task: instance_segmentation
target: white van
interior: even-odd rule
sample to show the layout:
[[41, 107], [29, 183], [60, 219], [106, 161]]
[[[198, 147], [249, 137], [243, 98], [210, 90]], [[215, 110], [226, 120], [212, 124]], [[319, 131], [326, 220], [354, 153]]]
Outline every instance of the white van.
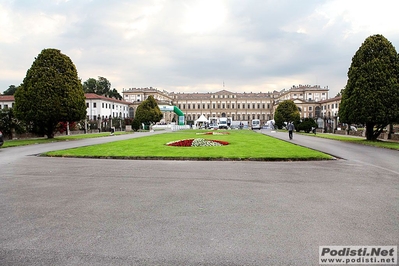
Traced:
[[253, 130], [257, 129], [260, 130], [261, 128], [261, 124], [259, 119], [253, 119], [251, 123], [251, 129]]
[[225, 118], [220, 118], [219, 121], [219, 129], [228, 129], [227, 118], [223, 117]]

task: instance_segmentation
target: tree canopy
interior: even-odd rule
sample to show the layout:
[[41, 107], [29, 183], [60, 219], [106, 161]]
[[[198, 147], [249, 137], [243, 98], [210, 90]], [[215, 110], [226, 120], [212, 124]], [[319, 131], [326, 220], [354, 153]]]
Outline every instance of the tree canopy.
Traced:
[[102, 77], [99, 76], [97, 80], [93, 78], [90, 78], [83, 83], [83, 89], [85, 93], [96, 93], [94, 94], [105, 96], [122, 100], [122, 96], [119, 93], [115, 88], [111, 90], [111, 84], [106, 78]]
[[135, 120], [139, 121], [139, 123], [144, 123], [145, 125], [149, 125], [149, 124], [158, 122], [162, 119], [163, 115], [159, 108], [157, 103], [153, 97], [154, 96], [149, 96], [146, 100], [141, 103], [137, 108], [135, 116]]
[[352, 58], [352, 62], [348, 72], [348, 80], [345, 88], [342, 92], [342, 98], [339, 110], [339, 116], [340, 122], [351, 124], [352, 123], [366, 124], [366, 138], [369, 140], [376, 140], [385, 127], [391, 123], [399, 121], [399, 57], [393, 45], [382, 35], [374, 35], [367, 38]]
[[22, 84], [17, 90], [15, 94], [15, 111], [17, 118], [25, 122], [33, 132], [45, 135], [49, 138], [53, 138], [56, 127], [59, 122], [71, 122], [80, 120], [85, 118], [86, 112], [85, 96], [75, 66], [69, 57], [61, 53], [61, 51], [56, 49], [44, 49], [34, 61], [31, 67], [27, 72]]
[[8, 89], [3, 92], [3, 95], [14, 95], [17, 89], [18, 88], [14, 85], [10, 85]]
[[275, 112], [274, 118], [275, 122], [275, 124], [278, 128], [282, 128], [284, 126], [284, 122], [288, 122], [292, 121], [296, 123], [298, 123], [300, 119], [300, 113], [297, 107], [293, 101], [291, 100], [285, 100], [279, 104]]

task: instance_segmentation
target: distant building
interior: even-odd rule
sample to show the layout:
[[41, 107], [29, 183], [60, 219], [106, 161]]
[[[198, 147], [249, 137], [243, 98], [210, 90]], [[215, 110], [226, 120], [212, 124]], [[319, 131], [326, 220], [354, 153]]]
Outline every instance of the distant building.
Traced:
[[[141, 104], [141, 102], [145, 100], [150, 96], [151, 96], [157, 101], [158, 105], [173, 105], [173, 99], [167, 91], [162, 91], [155, 88], [150, 87], [148, 88], [135, 88], [123, 89], [123, 99], [129, 103], [129, 117], [134, 118], [137, 107]], [[174, 113], [169, 112], [164, 113], [163, 123], [171, 123], [174, 117]], [[178, 120], [173, 120], [176, 121]]]
[[329, 91], [328, 87], [313, 86], [307, 85], [301, 85], [297, 86], [292, 86], [289, 90], [285, 90], [280, 91], [280, 94], [276, 100], [274, 110], [275, 111], [279, 103], [285, 100], [292, 100], [297, 106], [300, 113], [300, 118], [315, 118], [319, 117], [321, 113], [320, 110], [321, 102], [327, 100], [329, 97]]
[[14, 107], [15, 99], [14, 101], [14, 96], [10, 95], [0, 95], [0, 109], [5, 109]]
[[[130, 102], [131, 114], [134, 113], [138, 105], [150, 95], [152, 95], [159, 105], [176, 105], [185, 115], [186, 123], [191, 123], [203, 115], [210, 121], [225, 117], [232, 121], [244, 121], [248, 122], [254, 119], [260, 119], [263, 125], [267, 121], [274, 118], [274, 113], [279, 103], [285, 100], [293, 100], [298, 107], [302, 118], [310, 117], [315, 118], [324, 116], [323, 108], [321, 103], [328, 103], [329, 95], [329, 91], [328, 87], [324, 87], [307, 85], [301, 85], [297, 86], [293, 86], [289, 89], [265, 93], [261, 92], [257, 93], [250, 92], [239, 93], [223, 90], [215, 92], [201, 93], [186, 93], [162, 91], [155, 88], [135, 88], [123, 90], [124, 100]], [[166, 113], [162, 121], [168, 123], [172, 121], [176, 121], [173, 113]]]
[[225, 117], [232, 121], [249, 121], [253, 119], [260, 119], [264, 122], [273, 118], [273, 111], [274, 97], [273, 93], [244, 93], [239, 93], [222, 90], [214, 93], [170, 93], [173, 97], [173, 101], [185, 114], [187, 122], [194, 121], [203, 115], [209, 120], [217, 120], [218, 118]]
[[92, 93], [85, 93], [85, 99], [87, 111], [87, 118], [90, 120], [103, 120], [111, 118], [129, 118], [129, 103], [123, 100], [120, 100], [99, 95]]
[[[129, 103], [125, 101], [98, 95], [93, 93], [85, 93], [85, 99], [87, 111], [87, 118], [90, 120], [101, 120], [118, 117], [121, 118], [129, 118]], [[13, 107], [15, 102], [14, 96], [0, 95], [0, 109]]]

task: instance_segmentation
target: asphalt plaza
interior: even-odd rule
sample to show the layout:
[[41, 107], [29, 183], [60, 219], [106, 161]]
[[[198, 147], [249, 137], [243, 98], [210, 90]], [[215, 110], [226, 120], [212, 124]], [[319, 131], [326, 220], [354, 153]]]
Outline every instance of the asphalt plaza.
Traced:
[[[294, 134], [294, 140], [299, 144], [320, 146], [341, 159], [330, 161], [302, 162], [157, 161], [48, 158], [29, 155], [73, 145], [94, 144], [105, 140], [86, 140], [77, 142], [47, 144], [0, 150], [0, 223], [0, 265], [226, 265], [318, 265], [318, 246], [335, 245], [397, 245], [399, 233], [399, 203], [397, 198], [399, 185], [398, 152], [370, 147], [355, 146]], [[274, 136], [287, 139], [289, 135], [278, 132]], [[115, 140], [134, 136], [114, 136]]]

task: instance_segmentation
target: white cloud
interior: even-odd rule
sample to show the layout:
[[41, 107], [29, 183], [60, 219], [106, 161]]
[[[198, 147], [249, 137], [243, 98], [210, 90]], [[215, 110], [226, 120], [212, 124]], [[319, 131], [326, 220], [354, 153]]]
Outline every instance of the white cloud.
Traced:
[[60, 34], [67, 24], [67, 20], [66, 16], [55, 14], [47, 14], [42, 12], [38, 13], [34, 12], [25, 14], [15, 13], [11, 10], [4, 7], [0, 6], [0, 43], [6, 43], [11, 45], [16, 43], [23, 42], [28, 39], [33, 37], [36, 38], [42, 38], [46, 39], [51, 38]]
[[227, 9], [222, 1], [218, 0], [202, 0], [198, 1], [188, 1], [185, 5], [184, 12], [184, 21], [182, 27], [183, 31], [189, 34], [203, 34], [207, 33], [216, 29], [224, 23], [227, 16]]
[[346, 29], [348, 34], [355, 34], [363, 32], [386, 33], [397, 33], [398, 26], [393, 21], [397, 14], [397, 2], [391, 0], [369, 1], [355, 0], [351, 1], [341, 0], [335, 0], [327, 2], [317, 10], [322, 15], [329, 20], [329, 26], [338, 23], [342, 20], [350, 26]]

